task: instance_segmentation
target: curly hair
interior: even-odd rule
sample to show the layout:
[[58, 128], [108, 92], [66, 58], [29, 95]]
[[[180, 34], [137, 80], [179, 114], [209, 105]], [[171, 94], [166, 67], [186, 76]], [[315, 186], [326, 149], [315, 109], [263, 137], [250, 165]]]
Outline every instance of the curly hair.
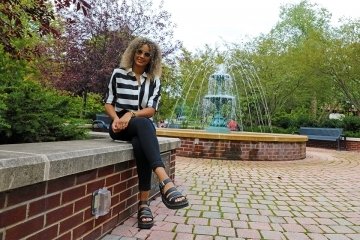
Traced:
[[145, 70], [145, 71], [152, 82], [156, 76], [156, 78], [160, 78], [162, 69], [161, 64], [161, 51], [160, 47], [156, 43], [149, 39], [144, 37], [137, 37], [129, 43], [129, 44], [122, 56], [121, 59], [120, 63], [120, 67], [123, 68], [127, 69], [132, 68], [134, 62], [134, 58], [136, 51], [144, 45], [148, 45], [150, 49], [151, 58], [149, 63]]

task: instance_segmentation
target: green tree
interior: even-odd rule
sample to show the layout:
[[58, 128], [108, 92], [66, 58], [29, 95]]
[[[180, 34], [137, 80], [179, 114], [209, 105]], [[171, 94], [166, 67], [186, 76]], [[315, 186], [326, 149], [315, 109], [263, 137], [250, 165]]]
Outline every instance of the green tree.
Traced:
[[52, 1], [44, 0], [8, 0], [6, 1], [1, 1], [0, 6], [0, 23], [1, 27], [0, 32], [1, 36], [0, 40], [0, 44], [3, 48], [3, 52], [8, 54], [14, 58], [20, 59], [26, 58], [28, 53], [38, 53], [36, 48], [33, 46], [29, 46], [25, 45], [20, 48], [18, 48], [17, 40], [26, 39], [39, 36], [45, 36], [50, 34], [55, 35], [59, 35], [59, 32], [57, 28], [53, 23], [55, 18], [54, 7], [58, 10], [68, 8], [74, 4], [77, 6], [77, 10], [82, 9], [85, 16], [90, 6], [85, 0], [56, 0]]
[[208, 47], [203, 50], [193, 54], [183, 49], [183, 54], [179, 61], [179, 72], [178, 81], [179, 81], [177, 90], [178, 94], [178, 98], [175, 105], [178, 109], [173, 108], [173, 118], [181, 116], [186, 116], [188, 120], [193, 121], [193, 124], [198, 125], [202, 125], [204, 120], [206, 122], [206, 116], [204, 116], [204, 106], [203, 99], [208, 91], [208, 80], [210, 76], [215, 70], [217, 66], [217, 63], [221, 62], [220, 57], [217, 51]]
[[71, 117], [69, 105], [73, 100], [68, 97], [58, 93], [51, 89], [45, 88], [38, 83], [39, 73], [36, 66], [39, 58], [39, 46], [50, 38], [43, 35], [51, 32], [42, 31], [42, 27], [46, 26], [49, 15], [51, 13], [50, 6], [41, 1], [18, 1], [14, 0], [0, 3], [0, 18], [2, 35], [0, 43], [0, 143], [11, 143], [41, 141], [64, 140], [84, 136], [85, 131], [72, 124], [66, 124]]
[[[349, 20], [344, 22], [339, 28], [335, 30], [333, 38], [331, 39], [327, 49], [324, 53], [326, 61], [320, 71], [334, 84], [335, 93], [337, 93], [340, 102], [350, 102], [358, 111], [360, 108], [360, 67], [359, 69], [360, 61], [360, 20]], [[347, 111], [350, 109], [344, 109]]]
[[318, 108], [333, 99], [331, 84], [324, 76], [319, 73], [319, 67], [324, 63], [325, 59], [324, 54], [327, 48], [330, 29], [330, 15], [327, 10], [317, 8], [317, 5], [310, 4], [305, 0], [296, 5], [286, 5], [281, 8], [280, 21], [272, 30], [268, 35], [260, 36], [255, 43], [253, 59], [255, 65], [258, 69], [258, 73], [265, 90], [270, 111], [273, 116], [276, 112], [289, 111], [297, 107], [304, 107], [312, 110], [316, 116]]

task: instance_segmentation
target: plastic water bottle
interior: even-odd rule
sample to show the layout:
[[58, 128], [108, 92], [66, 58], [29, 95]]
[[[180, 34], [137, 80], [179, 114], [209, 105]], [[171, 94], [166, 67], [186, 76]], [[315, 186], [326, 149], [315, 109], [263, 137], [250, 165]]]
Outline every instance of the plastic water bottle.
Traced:
[[107, 215], [105, 214], [109, 213], [111, 205], [111, 192], [105, 187], [102, 188], [93, 192], [92, 210], [92, 214], [95, 216], [96, 220], [99, 216]]

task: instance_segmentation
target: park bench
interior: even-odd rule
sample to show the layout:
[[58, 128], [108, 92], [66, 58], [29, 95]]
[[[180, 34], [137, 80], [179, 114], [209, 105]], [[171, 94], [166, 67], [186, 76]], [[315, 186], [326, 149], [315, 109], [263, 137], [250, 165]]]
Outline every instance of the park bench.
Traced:
[[307, 136], [309, 140], [315, 140], [332, 141], [336, 141], [338, 150], [340, 150], [340, 144], [341, 140], [347, 141], [346, 140], [346, 136], [343, 135], [343, 129], [341, 128], [325, 128], [305, 127], [300, 127], [299, 134], [301, 135], [305, 135]]
[[93, 130], [102, 131], [106, 131], [106, 133], [109, 129], [109, 127], [111, 122], [111, 118], [106, 114], [96, 114], [96, 118], [97, 119], [93, 120], [92, 126]]

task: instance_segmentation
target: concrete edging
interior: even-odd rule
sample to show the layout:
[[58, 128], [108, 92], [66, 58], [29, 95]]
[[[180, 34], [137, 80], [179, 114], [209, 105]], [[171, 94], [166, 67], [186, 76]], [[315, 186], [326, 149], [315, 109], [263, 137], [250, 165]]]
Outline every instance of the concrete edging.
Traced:
[[[127, 142], [120, 142], [114, 141], [104, 135], [101, 139], [51, 142], [0, 145], [0, 192], [36, 183], [58, 178], [65, 176], [98, 168], [113, 164], [130, 160], [134, 158], [131, 144]], [[163, 152], [175, 149], [180, 146], [180, 140], [176, 138], [171, 138], [159, 137], [160, 152]]]

